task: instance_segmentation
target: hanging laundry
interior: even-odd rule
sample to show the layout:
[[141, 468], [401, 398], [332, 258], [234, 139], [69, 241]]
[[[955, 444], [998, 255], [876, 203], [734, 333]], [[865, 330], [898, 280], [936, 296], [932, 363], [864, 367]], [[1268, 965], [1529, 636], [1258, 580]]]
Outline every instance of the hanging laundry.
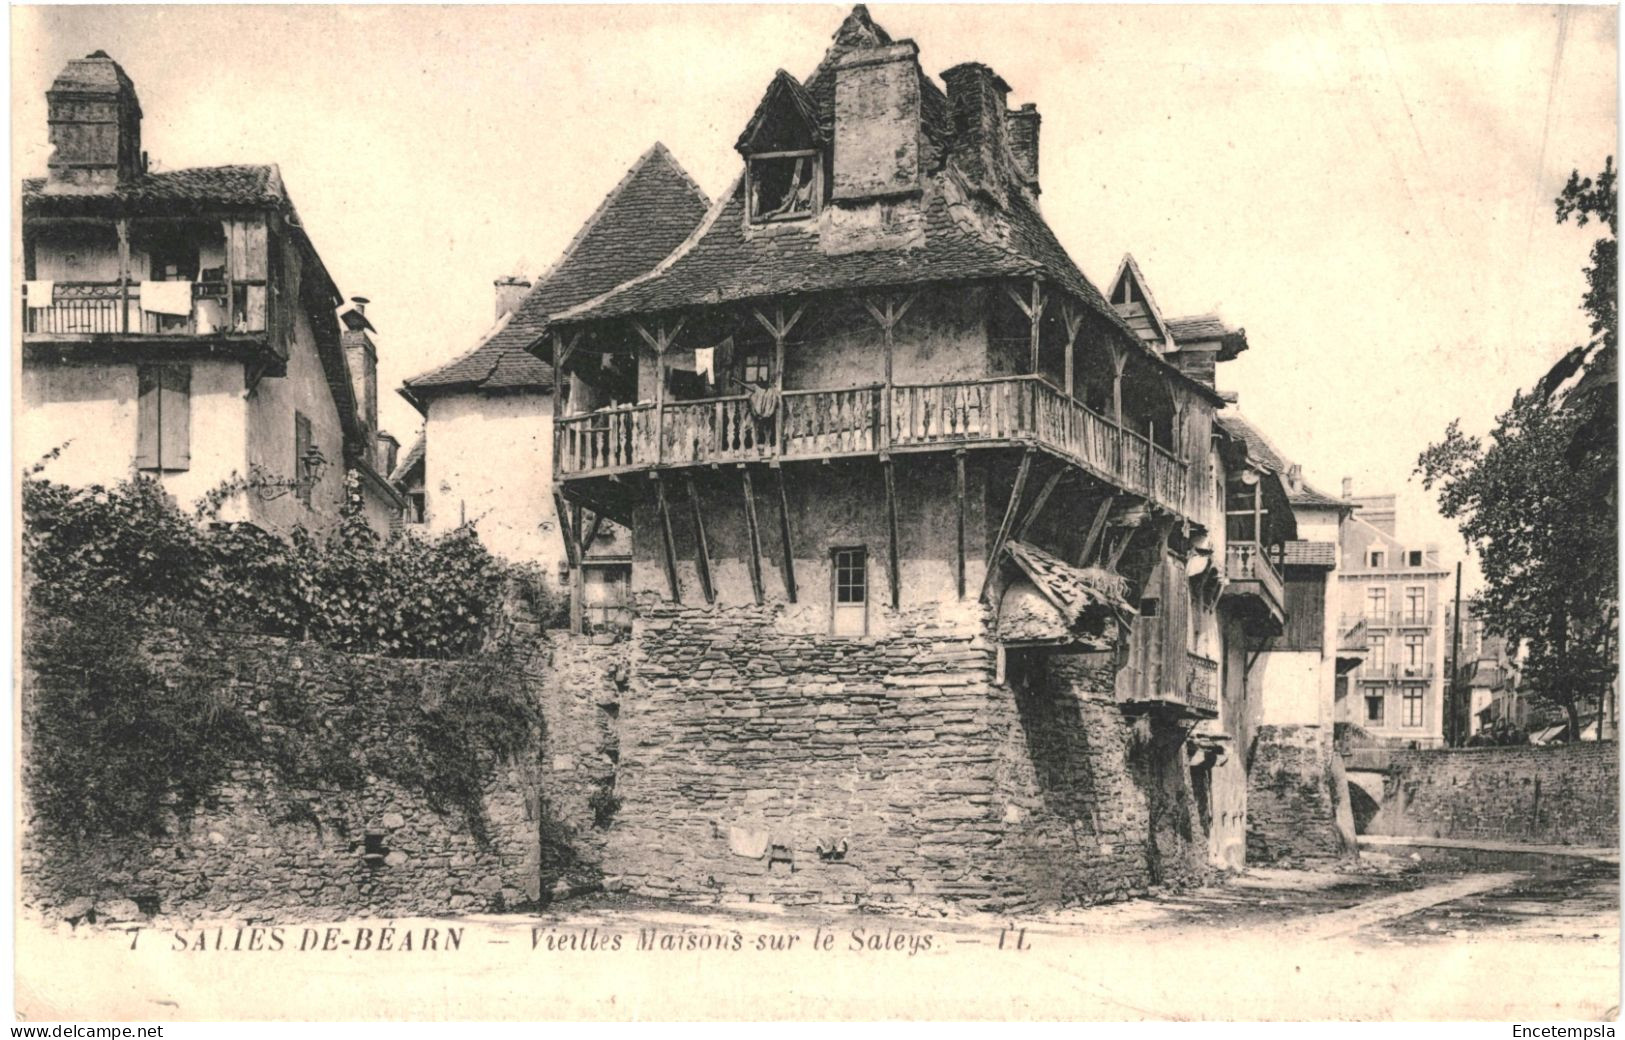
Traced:
[[714, 385], [716, 381], [715, 372], [715, 358], [716, 348], [697, 348], [694, 352], [696, 372], [704, 376], [708, 384]]
[[24, 281], [24, 291], [27, 307], [34, 309], [43, 309], [51, 307], [54, 301], [54, 281], [46, 280]]
[[143, 281], [140, 286], [140, 303], [143, 310], [151, 313], [186, 316], [192, 313], [192, 281]]

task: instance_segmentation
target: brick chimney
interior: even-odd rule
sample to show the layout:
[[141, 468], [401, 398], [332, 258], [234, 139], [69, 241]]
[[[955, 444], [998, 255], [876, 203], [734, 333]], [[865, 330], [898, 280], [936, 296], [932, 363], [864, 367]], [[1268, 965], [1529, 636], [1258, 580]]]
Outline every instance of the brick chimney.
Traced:
[[121, 67], [101, 50], [86, 57], [69, 61], [47, 92], [49, 139], [55, 148], [48, 162], [47, 192], [105, 193], [144, 174], [145, 162], [141, 147], [141, 110], [133, 83]]
[[522, 277], [514, 276], [506, 276], [495, 280], [495, 319], [499, 320], [517, 309], [532, 287], [532, 282]]
[[370, 302], [366, 297], [351, 297], [351, 306], [340, 315], [343, 325], [342, 342], [364, 436], [370, 441], [378, 427], [377, 370], [376, 349], [368, 333], [373, 328], [365, 315], [365, 307]]
[[1346, 500], [1353, 498], [1353, 482], [1351, 477], [1345, 476], [1341, 482], [1341, 497]]
[[1008, 113], [1007, 118], [1010, 145], [1019, 172], [1023, 182], [1035, 196], [1039, 193], [1039, 139], [1041, 118], [1034, 103], [1026, 103], [1019, 109]]
[[954, 132], [951, 153], [960, 170], [972, 184], [1003, 204], [1008, 186], [1019, 180], [1016, 160], [1011, 150], [1006, 101], [1010, 88], [992, 69], [979, 63], [970, 62], [956, 66], [942, 73]]

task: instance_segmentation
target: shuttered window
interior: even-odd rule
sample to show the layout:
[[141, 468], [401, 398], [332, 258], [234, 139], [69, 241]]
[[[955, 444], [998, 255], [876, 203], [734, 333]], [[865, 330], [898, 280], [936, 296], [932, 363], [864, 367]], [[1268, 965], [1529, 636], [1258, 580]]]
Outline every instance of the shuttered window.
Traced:
[[186, 365], [153, 364], [138, 366], [138, 440], [136, 450], [136, 466], [138, 470], [162, 473], [188, 470], [190, 465], [190, 367]]
[[297, 497], [306, 507], [310, 505], [314, 480], [315, 466], [312, 459], [313, 437], [310, 419], [302, 413], [295, 412], [295, 454], [293, 472], [297, 481], [296, 488]]

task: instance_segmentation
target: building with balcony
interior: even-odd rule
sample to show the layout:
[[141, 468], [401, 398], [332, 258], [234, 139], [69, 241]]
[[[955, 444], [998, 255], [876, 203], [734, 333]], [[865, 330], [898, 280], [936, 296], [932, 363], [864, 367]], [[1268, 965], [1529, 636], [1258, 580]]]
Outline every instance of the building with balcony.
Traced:
[[345, 500], [346, 473], [358, 476], [367, 514], [383, 530], [399, 512], [402, 502], [379, 471], [388, 443], [377, 427], [375, 352], [362, 308], [351, 308], [343, 329], [337, 312], [345, 301], [321, 261], [275, 166], [226, 166], [149, 173], [140, 138], [142, 113], [134, 85], [117, 63], [100, 51], [68, 63], [47, 92], [53, 152], [47, 177], [22, 182], [23, 277], [19, 300], [22, 378], [16, 452], [26, 463], [61, 448], [42, 475], [67, 484], [112, 483], [141, 474], [159, 481], [184, 506], [237, 477], [253, 485], [225, 503], [222, 519], [251, 521], [269, 529], [320, 528], [335, 522]]
[[[1039, 212], [1039, 112], [1007, 105], [1009, 85], [974, 62], [928, 77], [914, 42], [894, 40], [858, 6], [808, 80], [777, 72], [738, 135], [739, 176], [670, 255], [622, 285], [549, 316], [532, 349], [570, 389], [554, 414], [551, 471], [564, 511], [604, 517], [630, 529], [636, 668], [620, 712], [619, 812], [605, 862], [636, 891], [687, 898], [883, 902], [950, 896], [991, 907], [1102, 896], [1240, 859], [1246, 800], [1215, 793], [1246, 766], [1236, 729], [1247, 716], [1243, 626], [1278, 634], [1289, 619], [1291, 560], [1266, 558], [1296, 537], [1278, 474], [1249, 536], [1226, 540], [1227, 438], [1215, 435], [1214, 365], [1245, 348], [1245, 335], [1206, 315], [1148, 337], [1075, 266]], [[1255, 583], [1259, 606], [1231, 610], [1222, 594], [1231, 568]]]
[[597, 626], [626, 624], [631, 540], [626, 528], [581, 505], [561, 505], [555, 497], [553, 478], [555, 400], [570, 401], [572, 378], [557, 380], [552, 363], [526, 350], [544, 336], [551, 315], [585, 301], [647, 271], [683, 242], [705, 214], [710, 200], [666, 148], [658, 142], [634, 164], [577, 232], [563, 253], [535, 283], [519, 276], [496, 279], [495, 324], [470, 350], [440, 366], [406, 380], [400, 392], [424, 417], [423, 432], [397, 477], [412, 501], [411, 520], [437, 533], [472, 521], [491, 551], [512, 561], [538, 563], [581, 606], [575, 620]]
[[1443, 744], [1445, 697], [1450, 675], [1445, 663], [1450, 651], [1449, 601], [1452, 571], [1441, 562], [1438, 546], [1409, 544], [1398, 536], [1394, 494], [1356, 498], [1346, 492], [1345, 499], [1358, 511], [1344, 529], [1342, 540], [1343, 567], [1338, 576], [1341, 623], [1345, 630], [1363, 622], [1367, 649], [1361, 664], [1351, 672], [1338, 700], [1337, 721], [1356, 724], [1382, 741], [1427, 747]]

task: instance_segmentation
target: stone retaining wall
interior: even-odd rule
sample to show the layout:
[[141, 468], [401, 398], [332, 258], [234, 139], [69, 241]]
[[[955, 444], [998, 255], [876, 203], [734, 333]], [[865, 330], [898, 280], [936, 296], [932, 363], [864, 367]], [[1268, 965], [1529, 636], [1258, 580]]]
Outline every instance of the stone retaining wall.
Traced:
[[1341, 761], [1333, 749], [1330, 731], [1318, 726], [1262, 725], [1255, 731], [1248, 762], [1247, 857], [1249, 864], [1337, 859], [1356, 855], [1354, 823]]
[[1389, 751], [1389, 771], [1383, 785], [1381, 808], [1368, 827], [1368, 833], [1381, 835], [1488, 839], [1536, 844], [1568, 844], [1610, 847], [1618, 845], [1619, 746], [1615, 741], [1559, 745]]
[[792, 630], [782, 606], [684, 606], [645, 596], [636, 630], [631, 688], [622, 705], [619, 793], [625, 800], [609, 836], [604, 867], [622, 886], [644, 894], [702, 901], [941, 906], [945, 902], [991, 909], [1122, 896], [1193, 874], [1188, 783], [1179, 742], [1132, 741], [1133, 724], [1111, 703], [1108, 678], [1087, 669], [999, 682], [996, 648], [981, 635], [986, 619], [978, 606], [908, 609], [885, 617], [886, 638], [837, 638]]
[[[512, 762], [490, 764], [482, 800], [487, 834], [477, 837], [461, 810], [431, 805], [422, 794], [385, 778], [370, 775], [359, 789], [288, 789], [262, 763], [240, 765], [205, 807], [167, 819], [163, 834], [73, 840], [52, 837], [24, 812], [21, 863], [23, 900], [46, 911], [133, 902], [149, 913], [297, 918], [448, 913], [509, 908], [539, 900], [559, 881], [571, 887], [596, 879], [603, 836], [588, 801], [613, 772], [613, 739], [602, 707], [619, 695], [614, 679], [625, 646], [596, 646], [557, 635], [530, 635], [535, 650], [521, 662], [528, 691], [541, 700], [549, 732], [533, 737]], [[301, 698], [334, 711], [379, 687], [408, 683], [430, 698], [454, 683], [483, 679], [469, 664], [342, 655], [317, 646], [261, 636], [203, 631], [153, 630], [143, 648], [158, 674], [178, 679], [205, 660], [212, 686], [251, 716], [262, 715], [277, 687], [295, 688]], [[384, 748], [401, 736], [376, 723], [361, 738]], [[73, 679], [24, 671], [25, 696], [52, 682]]]

